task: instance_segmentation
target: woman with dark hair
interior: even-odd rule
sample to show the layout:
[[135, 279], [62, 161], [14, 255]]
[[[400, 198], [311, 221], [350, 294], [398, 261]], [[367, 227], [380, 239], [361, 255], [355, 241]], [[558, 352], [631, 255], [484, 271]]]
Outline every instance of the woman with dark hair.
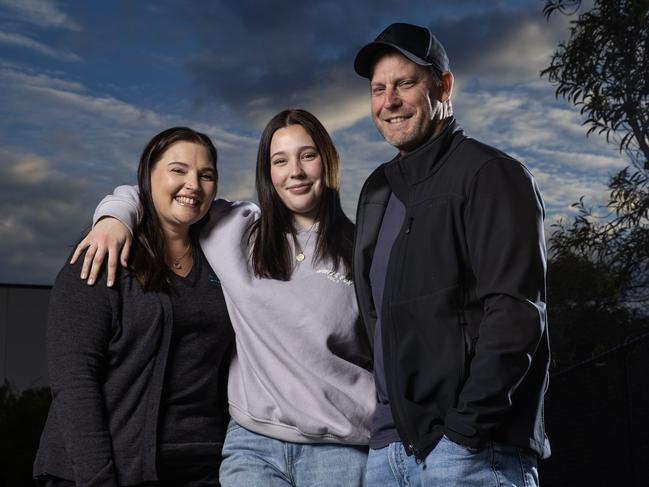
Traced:
[[34, 465], [34, 475], [42, 486], [219, 486], [218, 471], [227, 422], [227, 376], [234, 338], [221, 287], [198, 245], [197, 235], [208, 220], [207, 214], [217, 190], [217, 152], [209, 137], [188, 128], [178, 127], [162, 131], [149, 142], [141, 157], [138, 171], [141, 217], [134, 230], [135, 241], [127, 268], [122, 271], [114, 287], [84, 285], [77, 277], [82, 265], [65, 265], [58, 276], [50, 298], [48, 322], [48, 363], [53, 399]]
[[[273, 117], [262, 133], [257, 159], [256, 184], [261, 211], [253, 203], [218, 200], [213, 204], [208, 223], [199, 240], [208, 260], [220, 276], [236, 335], [237, 350], [231, 364], [228, 387], [231, 420], [224, 445], [220, 479], [223, 486], [349, 486], [362, 485], [375, 398], [369, 346], [362, 330], [350, 275], [353, 234], [353, 225], [342, 211], [339, 194], [339, 157], [328, 133], [313, 115], [303, 110], [286, 110]], [[123, 243], [129, 234], [115, 219], [103, 218], [85, 241], [77, 249], [77, 255], [88, 246], [83, 275], [87, 273], [92, 261], [103, 258], [108, 237]], [[95, 217], [112, 216], [132, 225], [137, 214], [135, 189], [121, 186], [98, 206]], [[108, 252], [118, 256], [120, 245], [109, 244]]]

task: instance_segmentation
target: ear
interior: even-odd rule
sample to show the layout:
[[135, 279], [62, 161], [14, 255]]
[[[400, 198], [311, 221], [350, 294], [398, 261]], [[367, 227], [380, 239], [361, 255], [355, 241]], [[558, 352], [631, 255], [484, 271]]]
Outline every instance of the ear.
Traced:
[[447, 71], [441, 74], [441, 90], [439, 96], [439, 101], [443, 103], [450, 99], [452, 94], [453, 87], [454, 81], [454, 77], [450, 71]]

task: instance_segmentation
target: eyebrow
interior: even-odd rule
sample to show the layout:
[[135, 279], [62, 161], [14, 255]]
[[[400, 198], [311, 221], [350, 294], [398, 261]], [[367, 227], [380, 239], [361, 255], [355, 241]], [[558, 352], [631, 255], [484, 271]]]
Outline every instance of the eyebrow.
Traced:
[[[423, 79], [423, 75], [415, 73], [411, 75], [405, 75], [397, 77], [391, 81], [392, 82], [388, 84], [395, 84], [407, 80], [419, 81], [419, 80]], [[376, 85], [385, 87], [386, 83], [381, 81], [374, 81], [370, 80], [370, 86], [373, 87]]]
[[[168, 167], [170, 165], [180, 165], [184, 167], [189, 167], [189, 164], [186, 163], [181, 161], [169, 161], [168, 163]], [[202, 169], [199, 168], [199, 170], [203, 170], [215, 171], [215, 168], [211, 165]]]
[[[314, 150], [314, 151], [318, 152], [318, 151], [317, 147], [310, 145], [305, 145], [307, 146], [302, 146], [298, 148], [298, 152], [308, 149]], [[285, 155], [287, 151], [277, 151], [279, 152], [272, 153], [270, 156], [271, 159], [276, 156], [281, 155]]]

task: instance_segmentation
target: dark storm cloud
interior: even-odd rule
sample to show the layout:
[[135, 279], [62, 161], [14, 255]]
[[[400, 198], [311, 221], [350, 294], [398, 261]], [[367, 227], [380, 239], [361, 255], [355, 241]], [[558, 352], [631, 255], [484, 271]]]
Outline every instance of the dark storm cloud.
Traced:
[[57, 172], [47, 160], [34, 154], [2, 149], [0, 153], [0, 165], [5, 168], [3, 178], [0, 184], [0, 205], [3, 209], [3, 215], [0, 221], [0, 252], [3, 256], [2, 271], [2, 281], [16, 283], [50, 282], [63, 263], [72, 246], [80, 236], [83, 228], [89, 225], [88, 203], [96, 198], [98, 185], [81, 177], [73, 178]]
[[348, 2], [297, 2], [286, 0], [267, 2], [229, 1], [182, 3], [171, 2], [157, 7], [163, 11], [162, 18], [173, 19], [176, 29], [183, 27], [195, 37], [195, 51], [178, 60], [190, 73], [195, 83], [197, 106], [217, 112], [225, 126], [237, 127], [253, 125], [259, 128], [278, 110], [291, 106], [302, 106], [333, 122], [333, 129], [345, 128], [367, 114], [367, 82], [354, 74], [352, 64], [357, 50], [391, 22], [404, 21], [428, 26], [447, 46], [456, 76], [471, 78], [479, 73], [482, 77], [503, 75], [525, 79], [538, 76], [537, 59], [547, 57], [549, 46], [555, 45], [560, 22], [549, 25], [544, 21], [539, 2], [519, 2], [512, 6], [506, 2], [444, 2], [416, 1], [401, 5], [389, 0]]
[[538, 78], [540, 70], [544, 68], [549, 61], [549, 55], [556, 47], [558, 41], [565, 32], [568, 20], [564, 17], [557, 18], [555, 22], [548, 24], [542, 16], [539, 5], [523, 10], [504, 11], [500, 10], [490, 10], [479, 15], [472, 14], [453, 20], [429, 23], [428, 26], [444, 44], [447, 49], [451, 63], [451, 69], [457, 77], [471, 78], [477, 76], [498, 78], [499, 82], [508, 81], [527, 81]]
[[[352, 74], [350, 67], [355, 51], [371, 34], [373, 24], [380, 21], [381, 15], [391, 2], [383, 1], [375, 2], [375, 8], [368, 13], [363, 2], [313, 3], [301, 3], [298, 9], [295, 2], [281, 1], [266, 5], [245, 1], [241, 2], [220, 2], [208, 5], [201, 4], [186, 15], [187, 21], [193, 24], [202, 50], [186, 62], [200, 90], [211, 95], [216, 102], [225, 104], [233, 116], [241, 116], [246, 122], [255, 121], [259, 127], [275, 111], [288, 106], [312, 106], [325, 103], [340, 104], [344, 97], [362, 94], [365, 85]], [[339, 99], [319, 100], [312, 96], [314, 91], [325, 90], [329, 84], [336, 84]]]

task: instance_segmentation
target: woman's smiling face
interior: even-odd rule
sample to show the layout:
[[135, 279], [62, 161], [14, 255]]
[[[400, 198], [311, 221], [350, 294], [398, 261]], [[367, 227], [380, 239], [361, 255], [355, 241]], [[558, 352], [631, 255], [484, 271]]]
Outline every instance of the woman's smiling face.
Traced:
[[305, 228], [309, 227], [315, 222], [323, 190], [323, 170], [321, 156], [312, 138], [302, 126], [297, 124], [278, 129], [273, 135], [270, 146], [270, 174], [273, 186], [282, 202], [291, 212], [297, 224]]
[[177, 230], [188, 226], [200, 220], [207, 212], [216, 193], [216, 173], [208, 151], [204, 146], [192, 142], [180, 141], [171, 145], [157, 162], [151, 171], [151, 192], [154, 205], [161, 224], [164, 230]]

